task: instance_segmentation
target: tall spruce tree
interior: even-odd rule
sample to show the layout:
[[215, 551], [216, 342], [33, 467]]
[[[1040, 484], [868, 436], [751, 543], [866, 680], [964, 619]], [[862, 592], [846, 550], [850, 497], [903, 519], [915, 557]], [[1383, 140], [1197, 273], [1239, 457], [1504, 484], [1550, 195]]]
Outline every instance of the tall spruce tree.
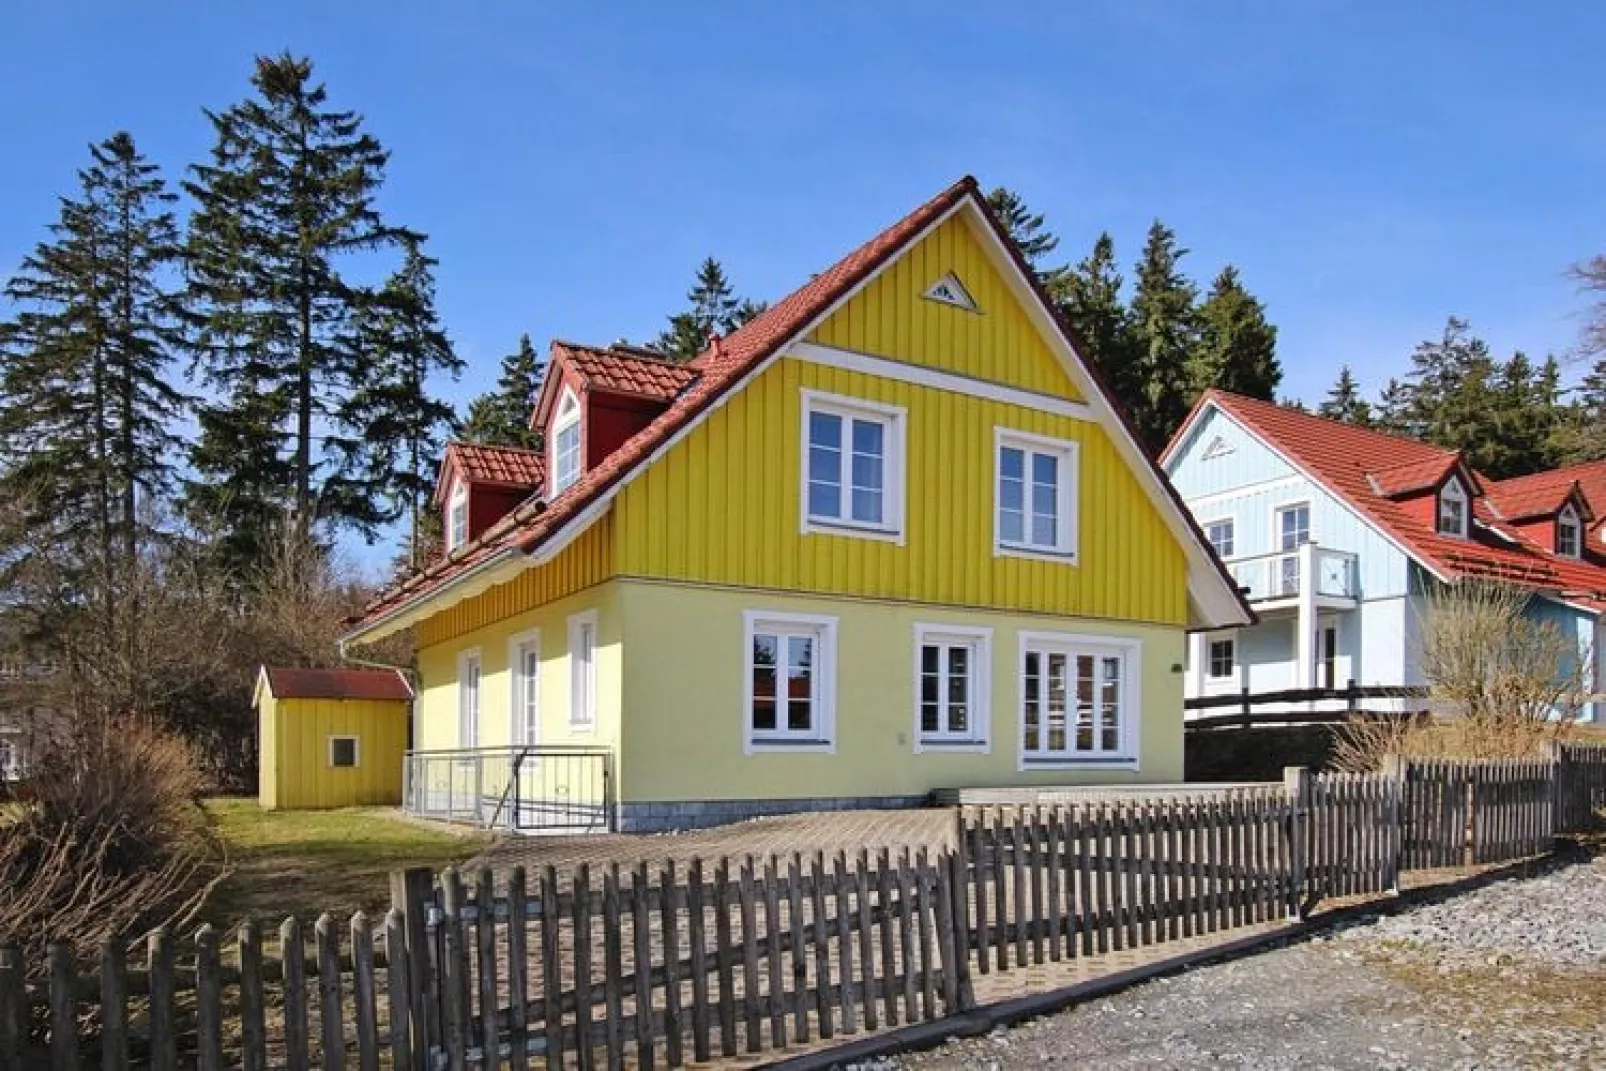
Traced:
[[1606, 357], [1597, 360], [1581, 381], [1573, 405], [1569, 407], [1565, 423], [1558, 436], [1558, 451], [1565, 463], [1573, 463], [1606, 459]]
[[103, 591], [116, 587], [110, 577], [131, 575], [139, 552], [144, 501], [171, 486], [179, 441], [174, 429], [189, 400], [173, 384], [172, 362], [179, 339], [178, 305], [166, 278], [177, 256], [177, 231], [170, 205], [174, 197], [127, 133], [118, 133], [91, 148], [92, 164], [80, 173], [78, 196], [63, 199], [50, 241], [39, 246], [4, 289], [18, 314], [0, 328], [0, 444], [5, 444], [0, 473], [0, 498], [33, 506], [30, 526], [63, 534], [78, 545], [78, 557], [100, 563]]
[[1134, 357], [1130, 315], [1122, 299], [1123, 279], [1118, 268], [1113, 238], [1106, 232], [1100, 234], [1089, 254], [1064, 273], [1059, 301], [1061, 311], [1090, 352], [1086, 354], [1127, 413], [1134, 418], [1144, 401], [1142, 383]]
[[423, 252], [419, 240], [409, 239], [403, 264], [364, 306], [356, 321], [356, 345], [370, 371], [337, 415], [336, 424], [356, 432], [334, 444], [343, 455], [340, 474], [325, 484], [326, 499], [338, 494], [355, 500], [342, 511], [355, 514], [365, 504], [383, 503], [378, 518], [382, 523], [405, 517], [407, 522], [408, 559], [414, 569], [419, 566], [422, 546], [421, 515], [430, 496], [444, 441], [455, 414], [450, 404], [431, 393], [431, 381], [443, 374], [455, 379], [464, 367], [439, 321], [435, 306], [434, 260]]
[[471, 400], [465, 419], [457, 433], [465, 441], [538, 450], [543, 446], [541, 431], [530, 426], [534, 404], [545, 374], [546, 364], [535, 350], [527, 333], [520, 337], [517, 349], [502, 358], [496, 388]]
[[1199, 334], [1189, 365], [1189, 402], [1212, 387], [1263, 400], [1273, 400], [1283, 375], [1276, 353], [1277, 330], [1267, 321], [1263, 304], [1244, 288], [1236, 268], [1228, 264], [1217, 276], [1206, 299], [1198, 308]]
[[1148, 449], [1158, 453], [1184, 418], [1190, 403], [1188, 367], [1190, 355], [1196, 351], [1200, 334], [1196, 286], [1181, 273], [1180, 261], [1187, 251], [1178, 246], [1174, 232], [1157, 220], [1151, 225], [1135, 275], [1135, 286], [1131, 309], [1131, 331], [1136, 375], [1141, 391], [1134, 416]]
[[382, 504], [324, 491], [328, 482], [351, 478], [339, 468], [356, 463], [350, 452], [325, 447], [359, 430], [340, 423], [352, 395], [374, 371], [352, 328], [366, 297], [364, 287], [346, 278], [351, 256], [393, 245], [402, 235], [384, 223], [373, 203], [389, 156], [354, 112], [332, 109], [309, 60], [284, 55], [257, 58], [252, 80], [255, 95], [209, 117], [216, 137], [209, 163], [195, 165], [185, 187], [195, 202], [187, 239], [188, 298], [194, 358], [215, 400], [199, 412], [201, 435], [191, 459], [197, 474], [186, 495], [195, 510], [222, 519], [231, 553], [247, 557], [261, 553], [260, 538], [285, 509], [303, 539], [318, 522], [353, 526], [370, 534], [385, 516]]
[[1417, 438], [1411, 415], [1411, 392], [1408, 384], [1392, 376], [1379, 395], [1378, 401], [1373, 410], [1373, 425], [1379, 430], [1398, 436]]
[[1318, 415], [1361, 427], [1371, 427], [1373, 423], [1371, 405], [1362, 397], [1359, 385], [1347, 364], [1341, 367], [1338, 378], [1317, 410]]
[[686, 294], [691, 308], [671, 316], [668, 329], [659, 336], [653, 347], [675, 360], [689, 361], [707, 349], [714, 335], [727, 336], [764, 311], [765, 304], [736, 296], [733, 287], [719, 262], [710, 256], [699, 267], [693, 287]]
[[986, 203], [999, 220], [1030, 266], [1037, 274], [1049, 294], [1057, 303], [1063, 300], [1069, 268], [1062, 264], [1049, 264], [1046, 259], [1058, 248], [1060, 240], [1046, 225], [1044, 214], [1032, 212], [1019, 193], [1001, 186], [993, 189], [986, 197]]

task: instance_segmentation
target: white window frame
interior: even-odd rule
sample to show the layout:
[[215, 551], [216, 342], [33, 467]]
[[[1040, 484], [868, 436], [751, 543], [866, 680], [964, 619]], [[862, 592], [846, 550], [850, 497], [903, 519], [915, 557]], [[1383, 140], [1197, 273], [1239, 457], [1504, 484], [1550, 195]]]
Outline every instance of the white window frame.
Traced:
[[469, 522], [469, 497], [466, 481], [455, 478], [449, 495], [446, 519], [446, 538], [448, 553], [468, 542]]
[[[994, 555], [1037, 559], [1072, 564], [1078, 561], [1079, 516], [1079, 444], [1074, 441], [1051, 438], [995, 425], [993, 487]], [[1059, 462], [1060, 481], [1056, 491], [1056, 543], [1052, 548], [1029, 542], [1004, 541], [1002, 519], [1002, 454], [1005, 447], [1026, 452], [1023, 475], [1025, 480], [1023, 505], [1025, 509], [1024, 531], [1029, 537], [1031, 526], [1031, 475], [1033, 454], [1054, 455]]]
[[[1202, 528], [1208, 543], [1221, 561], [1228, 561], [1236, 556], [1236, 528], [1235, 517], [1231, 516], [1214, 518], [1203, 523]], [[1213, 530], [1224, 525], [1227, 530], [1227, 537], [1225, 541], [1229, 546], [1227, 552], [1223, 553], [1216, 545]]]
[[[328, 767], [332, 769], [357, 769], [361, 767], [361, 761], [360, 740], [358, 736], [350, 734], [332, 734], [327, 737], [327, 759]], [[349, 741], [352, 745], [353, 762], [349, 765], [336, 765], [334, 753], [336, 741]]]
[[[956, 753], [991, 753], [992, 638], [992, 628], [939, 623], [917, 623], [914, 627], [913, 701], [913, 739], [915, 752]], [[971, 650], [969, 691], [970, 715], [968, 731], [960, 735], [941, 728], [936, 733], [926, 733], [922, 723], [923, 679], [923, 650], [927, 645], [968, 646]]]
[[[739, 661], [743, 680], [740, 720], [744, 754], [769, 753], [803, 754], [836, 752], [836, 687], [838, 617], [764, 610], [746, 610], [743, 614], [743, 644]], [[782, 676], [777, 677], [777, 705], [776, 730], [756, 735], [751, 722], [754, 699], [752, 653], [755, 634], [767, 632], [787, 636], [810, 635], [814, 638], [815, 724], [807, 734], [783, 728], [786, 720], [780, 696]]]
[[[578, 398], [572, 388], [564, 386], [552, 425], [549, 449], [549, 470], [551, 474], [551, 496], [555, 497], [578, 481], [584, 470], [584, 430], [582, 424], [582, 408]], [[563, 435], [572, 429], [575, 433], [574, 460], [573, 473], [566, 480], [561, 461], [563, 454], [560, 445]]]
[[[1236, 683], [1240, 664], [1237, 636], [1232, 633], [1208, 635], [1204, 647], [1204, 674], [1207, 685], [1215, 687]], [[1229, 644], [1227, 673], [1217, 673], [1216, 646], [1220, 644]]]
[[[1277, 503], [1272, 506], [1270, 536], [1274, 557], [1270, 564], [1268, 595], [1272, 598], [1291, 598], [1297, 596], [1305, 579], [1301, 575], [1299, 547], [1315, 540], [1314, 515], [1311, 499], [1297, 499], [1287, 502]], [[1306, 511], [1305, 539], [1291, 547], [1284, 547], [1283, 515], [1300, 510]], [[1287, 590], [1291, 582], [1292, 591]]]
[[[1136, 771], [1140, 770], [1142, 706], [1141, 691], [1143, 643], [1135, 638], [1047, 632], [1023, 631], [1019, 634], [1019, 650], [1016, 665], [1016, 712], [1018, 770], [1109, 769]], [[1084, 654], [1097, 658], [1116, 656], [1122, 659], [1120, 747], [1114, 752], [1091, 752], [1044, 756], [1026, 750], [1025, 697], [1026, 656], [1034, 654], [1062, 653], [1072, 658]], [[1067, 740], [1075, 739], [1068, 731]]]
[[[892, 541], [902, 546], [905, 536], [905, 476], [907, 460], [907, 409], [903, 407], [804, 388], [801, 392], [800, 501], [801, 531], [805, 534], [843, 535]], [[816, 412], [838, 417], [843, 421], [842, 459], [840, 471], [840, 501], [843, 517], [814, 516], [810, 510], [810, 436], [811, 416]], [[883, 522], [878, 524], [859, 521], [851, 518], [852, 478], [851, 424], [855, 421], [880, 423], [883, 427]]]
[[[509, 743], [515, 746], [537, 746], [540, 742], [541, 702], [541, 634], [539, 629], [530, 629], [511, 636], [508, 643], [509, 689]], [[525, 702], [531, 698], [524, 655], [533, 652], [537, 666], [533, 681], [533, 699], [535, 707], [534, 733], [532, 733]]]
[[[569, 727], [572, 733], [595, 733], [597, 726], [597, 687], [598, 675], [597, 658], [600, 642], [598, 631], [598, 612], [594, 609], [571, 615], [568, 619], [568, 659], [570, 668]], [[584, 662], [577, 656], [588, 629], [591, 643]]]
[[[1557, 516], [1556, 554], [1573, 559], [1581, 559], [1584, 538], [1582, 520], [1572, 503], [1568, 502]], [[1571, 550], [1564, 549], [1564, 533], [1571, 530]]]
[[[478, 646], [459, 652], [457, 663], [458, 721], [458, 747], [465, 750], [476, 749], [480, 746], [484, 704], [484, 679], [482, 650]], [[472, 672], [474, 683], [471, 689], [467, 683]]]
[[[1470, 499], [1459, 477], [1453, 476], [1441, 488], [1435, 500], [1435, 530], [1437, 534], [1467, 539], [1470, 514]], [[1459, 505], [1459, 525], [1447, 531], [1445, 524], [1445, 508], [1447, 504]]]

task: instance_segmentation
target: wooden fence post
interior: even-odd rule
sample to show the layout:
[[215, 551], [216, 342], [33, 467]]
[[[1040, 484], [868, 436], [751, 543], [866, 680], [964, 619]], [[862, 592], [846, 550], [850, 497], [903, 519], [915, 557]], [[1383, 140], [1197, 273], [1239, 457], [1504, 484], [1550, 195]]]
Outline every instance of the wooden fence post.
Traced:
[[1549, 764], [1549, 785], [1550, 837], [1554, 838], [1573, 830], [1567, 830], [1570, 792], [1570, 782], [1566, 749], [1560, 740], [1547, 740], [1541, 746], [1540, 759]]
[[1306, 916], [1306, 886], [1309, 866], [1311, 781], [1311, 771], [1305, 767], [1285, 767], [1284, 781], [1289, 807], [1289, 823], [1288, 827], [1290, 874], [1289, 898], [1286, 907], [1288, 921], [1303, 921]]
[[1382, 768], [1388, 794], [1385, 833], [1386, 871], [1384, 884], [1387, 892], [1396, 895], [1400, 892], [1400, 875], [1405, 867], [1404, 862], [1407, 827], [1405, 796], [1407, 789], [1407, 761], [1402, 755], [1390, 754], [1384, 756]]
[[[433, 900], [433, 873], [427, 868], [412, 868], [391, 873], [392, 908], [401, 912], [405, 946], [400, 949], [387, 948], [387, 957], [404, 956], [407, 964], [405, 974], [408, 991], [404, 999], [407, 1005], [408, 1041], [412, 1067], [422, 1069], [430, 1066], [429, 1053], [434, 1040], [430, 1028], [432, 1008], [426, 994], [430, 992], [430, 958], [428, 946], [428, 909]], [[394, 1004], [398, 997], [391, 993], [389, 1000]]]

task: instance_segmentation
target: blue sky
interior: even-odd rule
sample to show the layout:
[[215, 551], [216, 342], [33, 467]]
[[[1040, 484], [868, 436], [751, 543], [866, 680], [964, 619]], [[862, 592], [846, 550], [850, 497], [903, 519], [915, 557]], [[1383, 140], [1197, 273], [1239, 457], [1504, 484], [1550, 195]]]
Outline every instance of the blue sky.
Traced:
[[1605, 250], [1606, 99], [1597, 75], [1606, 11], [1599, 3], [1066, 3], [1018, 6], [928, 3], [443, 4], [439, 3], [87, 4], [56, 0], [10, 8], [0, 46], [0, 98], [7, 101], [0, 183], [0, 272], [9, 272], [40, 237], [92, 141], [124, 128], [174, 177], [211, 144], [201, 107], [223, 108], [246, 93], [252, 54], [286, 49], [313, 57], [336, 105], [357, 109], [394, 156], [381, 205], [392, 219], [431, 234], [443, 317], [470, 368], [449, 394], [459, 400], [484, 388], [519, 333], [593, 341], [654, 336], [705, 254], [719, 256], [744, 294], [775, 299], [962, 173], [1019, 189], [1048, 218], [1074, 260], [1107, 228], [1129, 265], [1152, 218], [1163, 218], [1191, 251], [1185, 263], [1203, 286], [1223, 263], [1235, 262], [1279, 329], [1286, 393], [1317, 401], [1345, 361], [1373, 392], [1451, 312], [1467, 317], [1497, 351], [1562, 352], [1573, 343], [1581, 304], [1564, 272], [1569, 263]]

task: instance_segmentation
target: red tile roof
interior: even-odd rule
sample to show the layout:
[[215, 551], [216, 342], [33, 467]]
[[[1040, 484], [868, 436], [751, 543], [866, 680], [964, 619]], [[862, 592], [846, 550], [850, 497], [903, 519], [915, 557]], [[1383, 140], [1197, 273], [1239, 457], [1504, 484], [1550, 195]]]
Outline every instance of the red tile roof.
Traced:
[[446, 458], [455, 460], [463, 476], [471, 482], [532, 489], [541, 486], [545, 479], [545, 460], [542, 452], [506, 446], [453, 441], [446, 445]]
[[[550, 502], [531, 499], [456, 552], [379, 595], [347, 623], [353, 630], [372, 624], [391, 613], [416, 602], [471, 570], [497, 564], [502, 558], [535, 550], [545, 538], [584, 510], [791, 339], [842, 299], [912, 240], [970, 196], [979, 205], [1026, 278], [1032, 280], [1045, 309], [1055, 309], [1020, 253], [987, 208], [977, 180], [967, 175], [853, 251], [725, 338], [715, 338], [707, 350], [682, 367], [691, 374], [666, 410]], [[1206, 543], [1176, 491], [1150, 459], [1154, 475], [1201, 547]], [[1247, 621], [1255, 618], [1217, 558], [1206, 554]], [[1130, 424], [1093, 368], [1087, 371], [1133, 440]], [[1088, 352], [1058, 315], [1055, 320], [1079, 352]], [[641, 360], [640, 351], [614, 349], [609, 354]]]
[[1490, 491], [1502, 514], [1510, 519], [1546, 516], [1558, 512], [1575, 486], [1584, 499], [1590, 519], [1606, 513], [1606, 461], [1592, 462], [1501, 481], [1491, 486]]
[[359, 668], [263, 668], [271, 693], [277, 699], [294, 698], [400, 700], [413, 699], [413, 690], [399, 670]]
[[1461, 460], [1457, 454], [1450, 453], [1443, 456], [1413, 460], [1371, 473], [1379, 492], [1391, 497], [1435, 488]]
[[1501, 524], [1484, 499], [1474, 499], [1474, 515], [1481, 523], [1468, 540], [1439, 534], [1429, 522], [1416, 516], [1381, 490], [1379, 475], [1412, 466], [1428, 472], [1436, 465], [1443, 471], [1458, 459], [1458, 453], [1271, 404], [1211, 389], [1200, 401], [1199, 407], [1212, 403], [1269, 443], [1436, 572], [1446, 576], [1482, 576], [1508, 580], [1559, 594], [1598, 610], [1606, 610], [1606, 568], [1558, 556]]
[[554, 340], [551, 347], [551, 360], [566, 360], [583, 382], [593, 389], [670, 401], [698, 375], [696, 370], [661, 356], [651, 355], [637, 348], [617, 345], [605, 349]]

